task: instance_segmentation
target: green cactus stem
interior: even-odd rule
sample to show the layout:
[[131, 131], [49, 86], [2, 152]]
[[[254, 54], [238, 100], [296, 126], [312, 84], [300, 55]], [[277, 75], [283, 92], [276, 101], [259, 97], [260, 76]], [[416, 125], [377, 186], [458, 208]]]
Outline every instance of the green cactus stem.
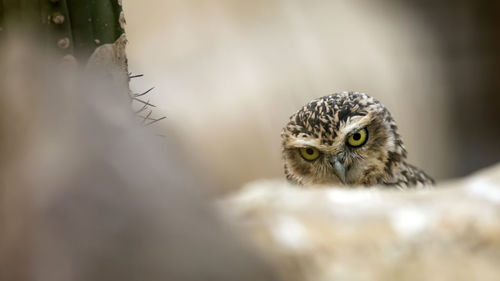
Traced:
[[124, 31], [125, 22], [121, 4], [121, 0], [0, 0], [0, 41], [8, 36], [12, 30], [17, 32], [19, 28], [28, 29], [30, 36], [34, 36], [41, 44], [41, 46], [46, 46], [51, 54], [56, 53], [72, 62], [76, 59], [79, 65], [92, 73], [105, 71], [105, 77], [112, 77], [118, 87], [129, 95], [131, 102], [137, 102], [143, 105], [137, 114], [144, 121], [145, 125], [150, 125], [165, 118], [153, 118], [150, 107], [155, 107], [146, 100], [140, 99], [151, 90], [138, 94], [131, 92], [129, 86], [130, 77], [128, 71], [125, 47], [127, 42]]
[[0, 0], [0, 38], [11, 29], [21, 26], [30, 28], [36, 36], [52, 50], [55, 50], [62, 55], [73, 55], [79, 62], [86, 62], [96, 48], [104, 44], [113, 43], [124, 33], [123, 24], [124, 23], [121, 4], [121, 0]]

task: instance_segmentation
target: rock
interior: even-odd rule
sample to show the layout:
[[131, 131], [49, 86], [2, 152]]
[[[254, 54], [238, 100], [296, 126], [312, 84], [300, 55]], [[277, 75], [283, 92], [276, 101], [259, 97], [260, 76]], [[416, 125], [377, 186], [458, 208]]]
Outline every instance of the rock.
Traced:
[[319, 188], [296, 188], [282, 181], [263, 181], [251, 183], [240, 192], [220, 201], [221, 210], [228, 220], [242, 230], [242, 235], [246, 235], [269, 261], [275, 265], [284, 280], [322, 281], [335, 280], [498, 280], [500, 273], [500, 164], [464, 179], [440, 184], [434, 189], [403, 191], [378, 188], [369, 189]]
[[[25, 44], [10, 42], [14, 47], [0, 53], [0, 93], [0, 266], [0, 281], [114, 280], [127, 281], [160, 280], [204, 281], [209, 280], [233, 281], [276, 280], [271, 269], [222, 222], [210, 204], [212, 198], [201, 191], [209, 184], [202, 180], [185, 161], [173, 138], [156, 136], [137, 121], [130, 105], [130, 99], [115, 82], [100, 76], [100, 68], [90, 74], [79, 71], [72, 62], [59, 64], [59, 59], [39, 57], [39, 47], [29, 41]], [[114, 49], [109, 49], [101, 49], [105, 53]]]

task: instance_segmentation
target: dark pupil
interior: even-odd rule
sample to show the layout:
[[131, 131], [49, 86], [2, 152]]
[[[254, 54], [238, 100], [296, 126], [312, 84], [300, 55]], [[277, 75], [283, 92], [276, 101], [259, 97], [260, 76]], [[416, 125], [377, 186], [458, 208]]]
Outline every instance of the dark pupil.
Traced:
[[308, 148], [307, 150], [306, 148], [306, 153], [310, 155], [314, 154], [314, 150], [310, 148]]
[[357, 141], [361, 139], [361, 134], [360, 133], [356, 133], [353, 135], [353, 139]]

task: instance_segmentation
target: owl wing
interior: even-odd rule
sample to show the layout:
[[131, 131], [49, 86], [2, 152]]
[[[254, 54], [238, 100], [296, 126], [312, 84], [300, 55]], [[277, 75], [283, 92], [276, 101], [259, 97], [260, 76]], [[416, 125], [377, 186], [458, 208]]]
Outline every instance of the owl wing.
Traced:
[[420, 169], [410, 164], [404, 163], [401, 167], [401, 169], [396, 181], [392, 184], [403, 187], [416, 187], [431, 186], [435, 184], [434, 179]]

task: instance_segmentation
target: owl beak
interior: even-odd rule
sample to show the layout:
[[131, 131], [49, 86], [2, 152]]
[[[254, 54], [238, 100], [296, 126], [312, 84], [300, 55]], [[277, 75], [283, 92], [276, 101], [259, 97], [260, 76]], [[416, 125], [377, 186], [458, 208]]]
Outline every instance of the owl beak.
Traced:
[[346, 184], [346, 170], [344, 165], [341, 160], [343, 160], [343, 156], [342, 158], [341, 155], [335, 155], [337, 156], [333, 156], [330, 158], [330, 162], [333, 166], [334, 170], [334, 172], [343, 184]]

